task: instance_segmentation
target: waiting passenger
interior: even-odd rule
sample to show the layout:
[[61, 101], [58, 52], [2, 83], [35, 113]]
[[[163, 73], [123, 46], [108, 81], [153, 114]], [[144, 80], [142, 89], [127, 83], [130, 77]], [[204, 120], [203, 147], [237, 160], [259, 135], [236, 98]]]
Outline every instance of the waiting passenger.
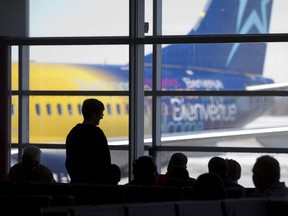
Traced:
[[76, 125], [71, 129], [66, 138], [66, 158], [65, 165], [69, 175], [72, 183], [101, 183], [104, 170], [107, 165], [111, 164], [111, 157], [106, 136], [100, 127], [98, 126], [104, 115], [103, 113], [105, 108], [103, 103], [98, 100], [93, 98], [85, 99], [82, 105], [83, 122]]
[[[167, 172], [164, 174], [159, 174], [157, 178], [156, 183], [158, 185], [163, 185], [168, 180], [170, 175], [173, 168], [174, 167], [181, 167], [185, 169], [187, 169], [187, 165], [188, 159], [186, 155], [180, 152], [177, 152], [171, 155], [167, 168]], [[192, 181], [196, 181], [194, 180], [196, 179], [188, 177]], [[187, 170], [188, 174], [190, 173]]]
[[133, 168], [132, 172], [134, 177], [134, 179], [128, 183], [126, 184], [129, 185], [155, 185], [155, 182], [158, 174], [157, 170], [157, 166], [153, 158], [149, 156], [141, 156], [133, 162]]
[[46, 166], [40, 163], [41, 159], [41, 151], [38, 147], [34, 146], [30, 146], [26, 148], [25, 148], [22, 155], [21, 160], [21, 162], [17, 163], [9, 169], [9, 172], [6, 177], [6, 180], [11, 181], [33, 182], [49, 182], [53, 183], [56, 182], [53, 175], [52, 171]]
[[227, 167], [227, 174], [230, 179], [235, 182], [238, 183], [238, 181], [241, 177], [241, 166], [236, 160], [230, 159], [226, 159]]
[[192, 195], [189, 199], [198, 200], [215, 200], [226, 199], [227, 195], [225, 189], [222, 179], [216, 174], [212, 173], [206, 173], [199, 175], [193, 187], [193, 191]]
[[222, 180], [226, 189], [229, 188], [240, 188], [244, 190], [246, 189], [241, 185], [238, 183], [233, 181], [228, 177], [227, 172], [227, 164], [226, 160], [220, 157], [214, 157], [210, 159], [208, 163], [208, 169], [209, 173], [213, 173], [219, 175], [219, 176]]
[[192, 178], [190, 178], [188, 170], [186, 168], [178, 166], [176, 166], [171, 169], [169, 176], [166, 180], [162, 185], [165, 186], [181, 186], [179, 187], [193, 186], [196, 180]]
[[254, 165], [252, 170], [253, 174], [252, 178], [255, 186], [255, 193], [251, 196], [258, 197], [279, 196], [288, 196], [288, 189], [285, 184], [284, 182], [280, 182], [280, 166], [278, 161], [273, 157], [268, 155], [263, 155], [265, 156], [258, 157]]
[[120, 182], [121, 178], [121, 170], [119, 166], [115, 164], [110, 164], [112, 165], [107, 165], [105, 168], [103, 178], [103, 184], [116, 185]]

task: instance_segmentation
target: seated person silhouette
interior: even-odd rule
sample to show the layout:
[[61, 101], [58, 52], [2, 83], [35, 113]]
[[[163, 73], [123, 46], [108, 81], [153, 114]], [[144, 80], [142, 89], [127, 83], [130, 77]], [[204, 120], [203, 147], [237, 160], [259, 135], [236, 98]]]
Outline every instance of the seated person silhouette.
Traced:
[[17, 163], [9, 169], [9, 171], [6, 177], [6, 180], [11, 181], [33, 182], [56, 182], [53, 175], [52, 171], [46, 166], [40, 163], [41, 159], [41, 151], [38, 147], [34, 146], [30, 146], [26, 148], [25, 148], [22, 155], [21, 162]]
[[121, 171], [119, 166], [115, 164], [110, 164], [105, 167], [103, 177], [103, 184], [114, 185], [118, 185], [121, 179]]
[[189, 186], [193, 186], [196, 180], [189, 177], [189, 173], [187, 169], [183, 167], [180, 167], [176, 166], [171, 169], [169, 176], [166, 180], [162, 185], [165, 186], [178, 186], [182, 187]]
[[199, 175], [195, 182], [194, 186], [193, 187], [193, 191], [191, 195], [190, 199], [195, 200], [215, 200], [226, 199], [227, 195], [225, 189], [222, 179], [216, 174], [212, 173], [204, 173], [200, 175]]
[[153, 158], [149, 156], [140, 156], [138, 159], [134, 160], [132, 170], [132, 172], [134, 179], [127, 183], [126, 185], [155, 185], [155, 182], [158, 174], [157, 170], [157, 166]]
[[238, 183], [238, 181], [241, 177], [241, 170], [242, 172], [241, 166], [236, 160], [232, 159], [226, 159], [227, 167], [227, 174], [230, 179], [235, 182]]
[[228, 177], [227, 172], [227, 163], [225, 159], [216, 156], [216, 157], [211, 158], [208, 163], [208, 169], [209, 173], [213, 173], [218, 175], [222, 180], [226, 189], [229, 188], [239, 188], [245, 190], [245, 188], [241, 185], [234, 181], [233, 181]]
[[[171, 172], [174, 166], [175, 167], [181, 167], [187, 170], [187, 166], [188, 159], [186, 155], [180, 152], [177, 152], [171, 155], [167, 168], [167, 172], [164, 174], [159, 174], [156, 181], [156, 185], [161, 185], [165, 184], [166, 181], [170, 178]], [[190, 177], [188, 178], [192, 181], [195, 181], [195, 179]], [[189, 172], [187, 171], [188, 173], [189, 176]]]
[[269, 197], [288, 196], [288, 188], [286, 187], [284, 182], [280, 182], [280, 166], [278, 161], [273, 157], [268, 155], [265, 155], [258, 158], [257, 159], [254, 165], [252, 170], [253, 174], [252, 176], [253, 182], [255, 186], [255, 193], [251, 196], [258, 197]]

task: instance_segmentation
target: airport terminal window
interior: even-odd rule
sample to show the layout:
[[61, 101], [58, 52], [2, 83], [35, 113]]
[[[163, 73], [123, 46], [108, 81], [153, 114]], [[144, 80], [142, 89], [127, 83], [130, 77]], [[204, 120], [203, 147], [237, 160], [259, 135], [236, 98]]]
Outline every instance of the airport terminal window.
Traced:
[[[87, 0], [62, 2], [47, 0], [29, 0], [30, 20], [30, 33], [31, 37], [65, 37], [72, 36], [76, 37], [97, 36], [129, 36], [129, 0], [109, 0], [109, 3], [105, 1], [95, 1]], [[77, 14], [81, 14], [81, 16], [76, 16]], [[62, 16], [64, 12], [66, 16]], [[40, 9], [43, 12], [39, 12]]]
[[[276, 46], [268, 43], [234, 43], [224, 41], [220, 43], [199, 43], [187, 42], [189, 38], [185, 37], [186, 33], [210, 35], [214, 33], [204, 32], [210, 25], [205, 21], [205, 28], [198, 25], [196, 21], [200, 14], [200, 20], [206, 20], [203, 10], [205, 2], [201, 2], [202, 6], [195, 5], [193, 13], [189, 12], [180, 14], [175, 14], [175, 8], [181, 8], [185, 11], [190, 11], [191, 7], [187, 7], [187, 2], [179, 4], [178, 2], [168, 1], [163, 1], [163, 18], [162, 27], [159, 38], [155, 32], [155, 28], [150, 28], [156, 23], [151, 23], [155, 17], [150, 21], [149, 37], [142, 37], [138, 45], [138, 40], [131, 40], [128, 37], [124, 45], [114, 45], [115, 41], [109, 40], [110, 33], [104, 36], [106, 45], [99, 45], [103, 41], [95, 39], [98, 44], [86, 45], [84, 49], [82, 45], [68, 46], [57, 45], [55, 46], [31, 46], [31, 65], [30, 74], [31, 82], [28, 91], [28, 95], [39, 94], [40, 97], [45, 97], [50, 91], [60, 95], [76, 97], [86, 95], [96, 96], [105, 98], [109, 91], [115, 90], [116, 94], [111, 96], [119, 101], [106, 104], [105, 114], [108, 113], [107, 117], [104, 121], [108, 122], [108, 115], [111, 115], [109, 124], [113, 123], [113, 127], [118, 128], [115, 122], [121, 122], [124, 112], [129, 115], [129, 105], [126, 101], [130, 101], [127, 92], [125, 104], [119, 96], [119, 92], [130, 90], [129, 75], [130, 64], [137, 62], [129, 62], [129, 46], [140, 45], [144, 44], [150, 48], [145, 51], [144, 63], [145, 61], [145, 72], [144, 85], [145, 93], [144, 124], [145, 136], [153, 137], [152, 131], [154, 120], [153, 118], [157, 118], [157, 111], [160, 111], [160, 123], [161, 131], [160, 135], [162, 140], [157, 145], [159, 151], [166, 151], [165, 148], [174, 147], [185, 144], [186, 149], [178, 148], [182, 151], [192, 151], [200, 147], [211, 147], [211, 151], [208, 155], [216, 155], [218, 150], [217, 147], [223, 147], [225, 151], [238, 151], [233, 147], [244, 148], [244, 151], [249, 151], [249, 147], [256, 147], [261, 150], [266, 142], [257, 138], [251, 138], [254, 140], [240, 139], [235, 139], [230, 142], [225, 142], [221, 140], [216, 144], [211, 138], [203, 139], [199, 139], [199, 134], [203, 137], [208, 136], [207, 129], [218, 134], [219, 131], [212, 131], [217, 127], [226, 132], [231, 132], [230, 129], [243, 129], [242, 126], [248, 122], [248, 114], [255, 114], [248, 111], [247, 103], [254, 107], [254, 111], [264, 112], [262, 118], [256, 118], [246, 129], [253, 130], [259, 126], [264, 126], [263, 121], [267, 123], [269, 120], [269, 126], [287, 126], [287, 121], [280, 125], [279, 120], [285, 120], [288, 114], [279, 115], [275, 122], [271, 117], [276, 117], [276, 113], [283, 112], [288, 106], [286, 96], [280, 96], [282, 103], [282, 108], [274, 106], [274, 112], [265, 112], [264, 108], [266, 103], [274, 99], [273, 95], [265, 95], [265, 91], [261, 92], [257, 95], [250, 96], [244, 95], [232, 95], [233, 91], [244, 91], [246, 86], [257, 84], [273, 84], [270, 78], [276, 71], [282, 71], [282, 75], [287, 69], [276, 70], [265, 71], [265, 75], [269, 75], [266, 79], [262, 79], [259, 68], [262, 70], [263, 64], [252, 69], [259, 74], [248, 73], [247, 67], [267, 58], [262, 51], [269, 46], [269, 50], [274, 49]], [[73, 104], [68, 103], [67, 106], [69, 116], [69, 121], [73, 118], [73, 123], [82, 120], [81, 103], [77, 103], [75, 108], [79, 115], [73, 115]], [[279, 57], [284, 55], [288, 50], [287, 42], [277, 43], [276, 48], [269, 56]], [[45, 140], [40, 138], [29, 139], [29, 143], [42, 143], [46, 146], [53, 149], [55, 145], [54, 140], [49, 139]], [[47, 128], [55, 122], [53, 118], [51, 104], [46, 104], [47, 115], [51, 115], [44, 124]], [[65, 56], [68, 63], [64, 65], [57, 57], [56, 59], [62, 64], [54, 64], [50, 54], [53, 53], [62, 57]], [[33, 132], [38, 131], [40, 135], [44, 133], [37, 125], [42, 124], [42, 119], [30, 124]], [[188, 135], [194, 135], [193, 139], [179, 142], [174, 135], [183, 135], [183, 141], [185, 138], [183, 132], [188, 132]], [[81, 59], [88, 62], [78, 62], [78, 57], [76, 62], [73, 54], [78, 52], [70, 52], [75, 49], [81, 50]], [[155, 73], [159, 74], [161, 70], [160, 83], [162, 84], [159, 89], [154, 86]], [[59, 142], [59, 148], [63, 148], [63, 135], [58, 131], [54, 131]], [[156, 61], [153, 60], [154, 45], [162, 48], [161, 55], [156, 55]], [[63, 85], [63, 78], [68, 74], [71, 79], [71, 86]], [[121, 58], [121, 68], [110, 59], [110, 56]], [[115, 40], [121, 40], [121, 36], [123, 32], [118, 34], [120, 28], [118, 27], [112, 30], [117, 33]], [[35, 107], [37, 116], [41, 115], [41, 105], [36, 102]], [[125, 126], [123, 129], [128, 137], [128, 126], [129, 119], [125, 116]], [[122, 135], [119, 130], [111, 129], [108, 126], [107, 134], [116, 131], [118, 136]], [[162, 40], [161, 35], [177, 35], [169, 42], [169, 37]], [[63, 108], [60, 102], [57, 106], [57, 112], [63, 114]], [[158, 110], [153, 109], [154, 102], [160, 102], [156, 98], [161, 100]], [[46, 61], [45, 63], [34, 61], [35, 56], [40, 57]], [[278, 67], [278, 61], [274, 59], [268, 64]], [[236, 115], [239, 122], [234, 124], [230, 124]], [[73, 73], [79, 70], [82, 75], [74, 77]], [[34, 24], [32, 36], [38, 35]], [[199, 31], [191, 31], [191, 26], [197, 26]], [[52, 74], [43, 69], [49, 68], [53, 73], [56, 76], [48, 76]], [[127, 35], [128, 18], [126, 17], [125, 30]], [[117, 115], [112, 117], [112, 109], [116, 109]], [[103, 46], [106, 46], [105, 52], [98, 53]], [[118, 50], [115, 53], [110, 51], [111, 46]], [[240, 74], [236, 74], [239, 67], [243, 69]], [[54, 82], [58, 84], [55, 88], [49, 84]], [[225, 25], [220, 22], [216, 24], [222, 26], [225, 31]], [[282, 82], [283, 78], [278, 78], [275, 83]], [[227, 91], [220, 95], [216, 91], [223, 91]], [[168, 11], [168, 7], [173, 8], [172, 13]], [[101, 64], [94, 63], [101, 58]], [[161, 62], [160, 67], [156, 66], [155, 61], [157, 63]], [[15, 113], [14, 106], [12, 106], [12, 114]], [[220, 138], [226, 139], [229, 136], [226, 135]], [[266, 30], [263, 23], [261, 30]], [[100, 76], [92, 76], [94, 72]], [[106, 81], [110, 72], [111, 74], [108, 81]], [[190, 18], [193, 18], [193, 23], [190, 23]], [[13, 86], [19, 82], [13, 81]], [[243, 60], [240, 56], [245, 53]], [[13, 64], [14, 69], [19, 65]], [[120, 109], [122, 104], [125, 111]], [[219, 34], [228, 32], [215, 32]], [[43, 35], [47, 37], [56, 35]], [[267, 65], [265, 61], [265, 69], [267, 70]], [[273, 145], [280, 148], [284, 146]], [[127, 7], [125, 15], [128, 15]], [[285, 52], [279, 52], [280, 48]], [[35, 75], [38, 79], [32, 79]], [[40, 90], [36, 94], [34, 90]], [[151, 147], [151, 143], [145, 143]], [[138, 60], [139, 55], [134, 57]], [[167, 136], [173, 134], [172, 138]], [[129, 2], [125, 0], [125, 5]], [[153, 1], [148, 1], [151, 5]], [[91, 54], [87, 50], [92, 50]], [[242, 53], [237, 53], [237, 51], [242, 51]], [[13, 77], [17, 73], [13, 72]], [[23, 93], [19, 91], [19, 96]], [[116, 147], [111, 144], [111, 148]], [[257, 27], [252, 29], [256, 31]], [[243, 130], [240, 130], [240, 136]], [[196, 148], [187, 148], [192, 146]], [[117, 117], [117, 121], [113, 119]], [[50, 59], [53, 64], [50, 64]], [[170, 138], [167, 142], [167, 137]]]

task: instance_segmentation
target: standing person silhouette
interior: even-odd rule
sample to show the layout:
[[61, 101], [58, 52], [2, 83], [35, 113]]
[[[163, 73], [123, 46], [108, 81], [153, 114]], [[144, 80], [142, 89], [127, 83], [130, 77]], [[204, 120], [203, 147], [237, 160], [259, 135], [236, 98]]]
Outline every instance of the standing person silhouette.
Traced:
[[105, 135], [101, 128], [98, 127], [99, 124], [104, 115], [103, 112], [105, 109], [104, 104], [100, 101], [93, 98], [85, 99], [82, 105], [83, 122], [78, 124], [71, 129], [66, 138], [66, 158], [65, 165], [68, 173], [71, 179], [71, 183], [100, 183], [106, 166], [111, 164], [111, 157], [106, 136]]

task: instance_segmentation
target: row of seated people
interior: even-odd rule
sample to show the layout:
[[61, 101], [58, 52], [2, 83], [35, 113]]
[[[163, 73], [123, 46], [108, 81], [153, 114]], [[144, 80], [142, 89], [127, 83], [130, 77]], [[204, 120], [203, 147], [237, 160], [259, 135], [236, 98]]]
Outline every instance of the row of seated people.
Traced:
[[[241, 165], [236, 161], [232, 159], [225, 159], [217, 156], [210, 159], [207, 165], [208, 167], [208, 172], [200, 175], [195, 179], [190, 177], [187, 168], [187, 162], [188, 160], [185, 154], [178, 152], [180, 153], [174, 153], [171, 157], [165, 174], [157, 174], [157, 167], [152, 158], [148, 156], [139, 157], [133, 164], [133, 171], [134, 179], [127, 185], [152, 185], [175, 186], [193, 186], [193, 192], [197, 197], [197, 199], [209, 199], [224, 198], [227, 196], [226, 191], [230, 189], [237, 189], [241, 190], [245, 193], [245, 188], [237, 182], [241, 176]], [[285, 182], [280, 182], [280, 164], [275, 158], [269, 155], [264, 155], [257, 158], [252, 170], [252, 177], [255, 188], [255, 192], [249, 195], [256, 197], [277, 196], [288, 196], [288, 189], [285, 184]]]
[[[185, 154], [181, 153], [174, 153], [171, 157], [167, 169], [167, 173], [163, 175], [157, 173], [157, 167], [152, 157], [148, 156], [142, 156], [135, 160], [133, 164], [133, 172], [134, 178], [126, 185], [154, 185], [182, 187], [193, 187], [193, 195], [195, 199], [221, 199], [226, 198], [228, 189], [237, 189], [245, 194], [245, 188], [237, 182], [241, 175], [241, 168], [240, 164], [233, 160], [226, 160], [220, 157], [212, 157], [208, 164], [208, 172], [201, 175], [196, 179], [190, 177], [187, 168], [187, 158]], [[277, 160], [269, 155], [265, 155], [258, 158], [253, 168], [253, 181], [255, 185], [255, 192], [252, 196], [283, 196], [288, 195], [288, 190], [284, 182], [280, 182], [280, 166]], [[36, 147], [31, 146], [25, 149], [22, 158], [22, 162], [10, 168], [7, 180], [17, 180], [17, 178], [24, 181], [28, 179], [41, 182], [56, 183], [53, 179], [51, 171], [46, 167], [40, 163], [40, 159], [41, 151]], [[103, 184], [112, 184], [117, 185], [121, 177], [120, 169], [117, 165], [113, 164], [107, 168], [105, 178], [103, 178]]]
[[[184, 179], [185, 185], [180, 185], [184, 182], [180, 181], [182, 175], [178, 175], [178, 179], [175, 182], [175, 173], [187, 173], [180, 171], [179, 166], [170, 165], [174, 162], [173, 155], [170, 160], [169, 167], [166, 174], [162, 176], [157, 174], [157, 168], [152, 158], [148, 156], [143, 156], [134, 161], [133, 168], [134, 179], [126, 185], [117, 185], [117, 183], [113, 185], [75, 184], [58, 184], [54, 182], [47, 182], [44, 184], [33, 182], [18, 182], [11, 181], [3, 182], [1, 189], [1, 198], [6, 207], [16, 203], [26, 203], [22, 208], [27, 207], [27, 201], [33, 207], [36, 201], [40, 203], [38, 207], [48, 205], [58, 206], [61, 205], [88, 205], [111, 204], [142, 202], [161, 202], [187, 200], [224, 200], [228, 198], [234, 198], [247, 197], [247, 190], [240, 185], [236, 187], [233, 183], [232, 187], [230, 178], [227, 185], [219, 172], [228, 173], [223, 171], [223, 168], [218, 168], [222, 165], [227, 168], [227, 162], [223, 158], [215, 157], [211, 158], [208, 164], [209, 172], [201, 175], [196, 179], [190, 178], [188, 173], [188, 178]], [[287, 196], [287, 189], [284, 183], [279, 181], [280, 177], [280, 167], [278, 161], [267, 155], [258, 158], [253, 168], [253, 180], [255, 184], [255, 192], [252, 197], [283, 197]], [[183, 157], [182, 153], [177, 153], [176, 156]], [[19, 210], [18, 208], [13, 210]]]
[[[111, 191], [111, 196], [116, 195], [116, 190], [119, 190], [119, 198], [117, 202], [126, 202], [140, 199], [132, 196], [133, 192], [138, 191], [134, 193], [140, 197], [148, 197], [143, 199], [149, 201], [149, 196], [151, 196], [150, 201], [154, 198], [157, 200], [162, 200], [156, 196], [161, 194], [160, 190], [170, 193], [175, 200], [184, 199], [210, 200], [252, 196], [256, 197], [271, 196], [287, 196], [288, 190], [284, 183], [279, 181], [280, 177], [280, 167], [278, 161], [271, 157], [266, 155], [259, 158], [255, 164], [253, 170], [253, 179], [256, 187], [254, 193], [228, 178], [226, 174], [227, 163], [223, 158], [217, 157], [212, 157], [208, 164], [209, 172], [201, 174], [197, 179], [190, 178], [186, 169], [187, 159], [185, 155], [181, 153], [175, 153], [171, 158], [168, 167], [167, 173], [163, 175], [158, 175], [156, 165], [151, 157], [147, 156], [143, 156], [134, 161], [133, 168], [134, 179], [125, 185], [117, 185], [117, 182], [112, 185], [117, 187], [109, 187], [105, 188], [104, 184], [99, 186], [91, 184], [60, 184], [47, 182], [43, 185], [31, 184], [23, 182], [7, 181], [1, 189], [0, 194], [32, 194], [36, 193], [49, 194], [57, 190], [57, 194], [66, 194], [81, 197], [81, 196], [89, 198], [94, 196], [102, 198]], [[139, 187], [135, 189], [131, 186], [159, 186], [157, 187], [151, 187], [151, 191], [147, 188]], [[169, 195], [161, 197], [168, 200]], [[176, 193], [172, 193], [175, 188]], [[11, 187], [8, 186], [11, 182]], [[112, 200], [109, 194], [109, 199]]]

